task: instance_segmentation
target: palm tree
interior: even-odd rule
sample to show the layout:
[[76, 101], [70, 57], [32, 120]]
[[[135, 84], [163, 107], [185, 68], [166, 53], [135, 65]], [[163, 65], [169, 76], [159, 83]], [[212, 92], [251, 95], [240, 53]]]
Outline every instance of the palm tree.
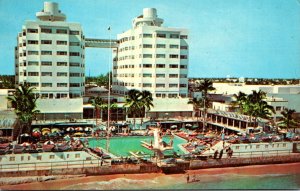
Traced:
[[[193, 104], [193, 108], [195, 112], [195, 113], [199, 112], [199, 110], [202, 106], [203, 108], [203, 103], [204, 103], [202, 98], [196, 97], [198, 98], [193, 98], [193, 99], [188, 101], [188, 104]], [[200, 114], [197, 114], [197, 120], [199, 115]]]
[[145, 90], [141, 92], [139, 90], [133, 89], [128, 91], [128, 95], [126, 96], [125, 101], [124, 107], [127, 108], [127, 113], [134, 117], [134, 124], [133, 124], [135, 127], [135, 118], [137, 117], [141, 117], [141, 122], [142, 124], [142, 119], [144, 115], [146, 109], [149, 111], [153, 105], [153, 101], [152, 94], [148, 91]]
[[292, 115], [296, 112], [294, 109], [290, 109], [286, 108], [280, 113], [283, 115], [283, 119], [278, 123], [278, 125], [287, 129], [288, 132], [289, 128], [294, 128], [294, 134], [296, 130], [297, 122], [293, 119]]
[[[237, 104], [239, 105], [240, 111], [242, 114], [243, 112], [243, 106], [246, 101], [247, 96], [248, 95], [240, 91], [238, 94], [234, 94], [234, 96], [236, 99]], [[234, 103], [235, 105], [235, 102]]]
[[126, 112], [132, 116], [133, 118], [133, 125], [135, 128], [135, 119], [138, 114], [139, 114], [140, 110], [140, 102], [139, 104], [140, 91], [135, 89], [131, 89], [130, 91], [129, 89], [127, 96], [125, 98], [125, 103], [123, 107], [127, 108], [126, 109]]
[[208, 105], [209, 107], [209, 100], [207, 96], [208, 92], [211, 91], [215, 90], [215, 88], [213, 86], [213, 82], [211, 80], [205, 79], [206, 80], [202, 81], [196, 89], [202, 92], [203, 101], [204, 111], [204, 115], [203, 128], [203, 132], [205, 127], [205, 122], [206, 116], [207, 110], [206, 112]]
[[88, 102], [95, 107], [96, 113], [96, 126], [98, 123], [98, 117], [100, 117], [100, 113], [102, 108], [105, 103], [103, 99], [102, 98], [98, 96], [99, 97], [93, 97], [89, 98]]
[[[36, 114], [40, 112], [40, 111], [36, 109], [36, 101], [38, 98], [33, 92], [34, 88], [30, 87], [26, 84], [21, 84], [16, 90], [16, 91], [13, 96], [7, 98], [12, 104], [15, 109], [15, 112], [18, 118], [17, 120], [21, 123], [17, 130], [16, 128], [14, 132], [18, 132], [16, 137], [18, 137], [23, 133], [30, 133], [32, 121], [35, 118]], [[15, 136], [14, 139], [16, 138]]]

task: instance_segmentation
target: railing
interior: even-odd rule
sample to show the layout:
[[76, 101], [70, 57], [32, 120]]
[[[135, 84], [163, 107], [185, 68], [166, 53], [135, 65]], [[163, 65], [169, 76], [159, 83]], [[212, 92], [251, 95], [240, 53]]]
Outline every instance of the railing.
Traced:
[[94, 159], [90, 160], [79, 160], [69, 161], [49, 162], [28, 163], [10, 164], [0, 164], [0, 172], [22, 171], [28, 171], [45, 170], [64, 169], [79, 168], [90, 167], [111, 166], [111, 164], [110, 160], [102, 159], [104, 160], [98, 159]]

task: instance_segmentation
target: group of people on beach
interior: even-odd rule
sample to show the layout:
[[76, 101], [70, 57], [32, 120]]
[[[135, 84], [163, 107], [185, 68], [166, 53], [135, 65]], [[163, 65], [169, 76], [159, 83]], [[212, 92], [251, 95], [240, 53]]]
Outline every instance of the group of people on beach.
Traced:
[[212, 158], [217, 159], [221, 159], [223, 155], [224, 149], [225, 149], [225, 150], [227, 154], [227, 158], [231, 158], [233, 154], [233, 149], [232, 151], [231, 147], [228, 147], [220, 150], [220, 152], [217, 150], [215, 150], [214, 155], [214, 157]]

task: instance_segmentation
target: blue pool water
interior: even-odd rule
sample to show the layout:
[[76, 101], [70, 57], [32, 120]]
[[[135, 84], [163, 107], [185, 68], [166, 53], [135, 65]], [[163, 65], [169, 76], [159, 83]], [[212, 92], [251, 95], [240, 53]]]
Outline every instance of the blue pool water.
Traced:
[[[130, 151], [134, 152], [141, 151], [147, 154], [152, 155], [153, 155], [153, 152], [149, 150], [142, 146], [141, 145], [141, 141], [144, 141], [150, 143], [151, 139], [153, 142], [153, 137], [147, 136], [130, 136], [128, 137], [113, 137], [109, 139], [110, 152], [116, 156], [130, 156]], [[107, 140], [104, 138], [90, 138], [89, 141], [89, 146], [93, 148], [95, 147], [99, 147], [106, 148], [106, 144]], [[173, 141], [174, 151], [179, 154], [184, 154], [179, 147], [180, 144], [186, 143], [186, 140], [183, 139], [176, 136], [175, 136]], [[169, 143], [170, 139], [170, 137], [166, 136], [162, 139], [167, 143]]]

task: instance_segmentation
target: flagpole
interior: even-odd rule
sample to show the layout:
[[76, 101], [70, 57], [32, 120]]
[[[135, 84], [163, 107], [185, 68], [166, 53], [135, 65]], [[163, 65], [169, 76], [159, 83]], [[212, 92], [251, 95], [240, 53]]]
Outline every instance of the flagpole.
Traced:
[[109, 35], [109, 53], [108, 70], [108, 110], [107, 114], [108, 112], [107, 125], [107, 138], [106, 149], [108, 153], [109, 151], [109, 143], [110, 127], [110, 105], [111, 89], [111, 82], [110, 84], [111, 78], [110, 73], [111, 57], [111, 30], [110, 25], [108, 29]]

